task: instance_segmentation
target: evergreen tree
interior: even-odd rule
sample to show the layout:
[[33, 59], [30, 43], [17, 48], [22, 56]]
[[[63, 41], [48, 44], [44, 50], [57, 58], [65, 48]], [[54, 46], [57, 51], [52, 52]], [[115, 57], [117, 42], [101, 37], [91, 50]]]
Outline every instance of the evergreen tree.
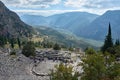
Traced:
[[117, 39], [115, 43], [116, 46], [120, 45], [119, 39]]
[[34, 44], [30, 41], [31, 42], [27, 42], [26, 45], [23, 46], [22, 53], [23, 54], [27, 57], [33, 56], [34, 58], [36, 54], [35, 52], [35, 48]]
[[21, 48], [21, 43], [19, 38], [17, 38], [17, 40], [19, 48]]
[[6, 43], [7, 45], [7, 37], [3, 35], [0, 35], [0, 46], [2, 46], [3, 47]]
[[60, 45], [56, 43], [53, 47], [54, 50], [60, 50], [62, 48], [59, 46]]
[[14, 39], [13, 37], [10, 41], [11, 47], [14, 48]]
[[113, 46], [112, 35], [111, 30], [111, 26], [109, 22], [109, 27], [107, 36], [106, 36], [104, 44], [101, 50], [104, 52], [109, 48]]

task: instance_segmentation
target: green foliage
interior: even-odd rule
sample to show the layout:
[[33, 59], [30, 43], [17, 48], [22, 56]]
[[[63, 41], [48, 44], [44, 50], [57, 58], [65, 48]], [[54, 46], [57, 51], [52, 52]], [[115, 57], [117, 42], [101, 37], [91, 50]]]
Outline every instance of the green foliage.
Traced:
[[34, 43], [36, 47], [45, 48], [53, 48], [54, 44], [53, 42], [45, 41], [41, 42], [36, 42]]
[[21, 43], [19, 38], [17, 38], [17, 42], [20, 49], [21, 47]]
[[19, 38], [16, 38], [12, 36], [12, 37], [0, 35], [0, 46], [5, 47], [3, 46], [9, 42], [11, 46], [11, 48], [14, 48], [16, 43], [17, 44], [18, 44], [19, 47], [21, 47], [21, 43]]
[[98, 49], [98, 46], [99, 48], [102, 44], [103, 43], [94, 40], [86, 39], [81, 38], [76, 36], [72, 34], [61, 30], [60, 32], [57, 31], [53, 29], [47, 27], [39, 26], [41, 27], [37, 28], [37, 31], [41, 33], [40, 36], [44, 38], [50, 42], [54, 42], [53, 43], [57, 42], [58, 44], [65, 45], [67, 47], [71, 46], [72, 45], [73, 46], [80, 47], [84, 49], [88, 46], [91, 46]]
[[112, 56], [108, 53], [104, 53], [106, 54], [104, 55], [100, 53], [96, 53], [98, 54], [91, 54], [91, 55], [89, 54], [87, 55], [82, 59], [83, 63], [82, 62], [83, 69], [83, 73], [81, 79], [82, 80], [120, 80], [120, 64], [116, 62], [114, 56]]
[[107, 49], [107, 53], [108, 52], [115, 55], [115, 57], [120, 57], [120, 45], [118, 46], [114, 46]]
[[16, 55], [16, 53], [17, 52], [14, 51], [10, 52], [10, 55]]
[[35, 56], [36, 52], [35, 54], [35, 48], [33, 43], [31, 42], [27, 42], [26, 46], [25, 44], [22, 51], [22, 55], [23, 54], [27, 57], [31, 56]]
[[69, 51], [74, 51], [74, 48], [70, 46], [69, 49]]
[[87, 48], [85, 51], [86, 54], [95, 54], [97, 52], [92, 48]]
[[56, 43], [53, 47], [54, 50], [60, 50], [62, 48], [59, 46], [60, 45]]
[[109, 80], [117, 80], [115, 79], [120, 80], [120, 63], [116, 62], [115, 57], [115, 56], [109, 54], [111, 53], [107, 53], [104, 58], [105, 58], [105, 59], [106, 73], [105, 78], [109, 78]]
[[109, 22], [109, 27], [107, 36], [106, 36], [104, 44], [102, 48], [100, 49], [104, 52], [109, 48], [113, 46], [112, 36], [111, 31], [111, 27]]
[[82, 76], [81, 80], [101, 80], [101, 78], [103, 78], [105, 74], [105, 65], [104, 64], [105, 60], [102, 55], [97, 54], [93, 54], [91, 55], [87, 55], [85, 59], [81, 60], [83, 61], [83, 64], [82, 64], [84, 72]]
[[7, 37], [2, 35], [0, 35], [0, 46], [2, 46], [3, 47], [6, 43], [7, 45]]
[[120, 45], [120, 42], [118, 38], [115, 43], [116, 46]]
[[53, 43], [48, 41], [43, 41], [42, 44], [43, 48], [52, 48], [53, 47]]
[[60, 65], [59, 63], [59, 65], [55, 67], [55, 71], [51, 71], [51, 75], [50, 80], [78, 80], [78, 73], [76, 72], [73, 76], [72, 72], [73, 74], [72, 68], [73, 70], [73, 67], [65, 65], [61, 63]]
[[12, 38], [10, 40], [11, 47], [14, 48], [14, 40], [16, 39]]

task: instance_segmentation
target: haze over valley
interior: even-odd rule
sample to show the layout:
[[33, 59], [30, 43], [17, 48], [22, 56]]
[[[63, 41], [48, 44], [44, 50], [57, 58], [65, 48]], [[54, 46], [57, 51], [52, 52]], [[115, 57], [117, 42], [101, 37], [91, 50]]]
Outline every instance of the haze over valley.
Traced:
[[89, 0], [32, 0], [0, 0], [0, 80], [120, 80], [120, 21], [120, 1], [116, 0], [95, 0], [97, 1]]

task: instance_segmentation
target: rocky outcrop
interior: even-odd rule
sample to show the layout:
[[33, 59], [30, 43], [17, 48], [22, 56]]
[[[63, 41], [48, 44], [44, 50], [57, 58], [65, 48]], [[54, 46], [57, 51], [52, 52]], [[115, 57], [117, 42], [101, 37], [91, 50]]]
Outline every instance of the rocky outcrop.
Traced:
[[18, 15], [14, 12], [10, 11], [0, 0], [0, 34], [2, 35], [6, 35], [21, 36], [28, 36], [30, 32], [31, 33], [33, 31], [32, 27], [26, 24], [22, 21], [21, 20]]
[[[35, 67], [35, 64], [33, 60], [28, 58], [21, 54], [17, 54], [16, 56], [14, 55], [10, 55], [5, 53], [0, 50], [0, 80], [49, 80], [49, 75], [45, 75], [48, 73], [46, 72], [49, 72], [49, 69], [45, 68], [50, 66], [47, 66], [51, 64], [51, 66], [53, 66], [52, 69], [54, 66], [49, 62], [45, 62], [41, 63], [38, 64], [40, 65]], [[44, 74], [45, 72], [46, 74]]]
[[23, 79], [28, 80], [32, 80], [34, 79], [30, 79], [28, 78], [32, 78], [30, 73], [30, 69], [29, 65], [33, 62], [31, 60], [22, 55], [16, 56], [5, 55], [5, 53], [1, 53], [3, 54], [0, 54], [0, 80], [23, 80]]

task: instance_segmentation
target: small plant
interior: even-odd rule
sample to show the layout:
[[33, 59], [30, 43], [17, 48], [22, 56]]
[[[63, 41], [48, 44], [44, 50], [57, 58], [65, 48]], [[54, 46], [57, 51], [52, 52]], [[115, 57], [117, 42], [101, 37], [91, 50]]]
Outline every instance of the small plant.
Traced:
[[16, 53], [17, 52], [14, 51], [10, 52], [10, 55], [16, 55]]
[[60, 50], [61, 49], [60, 45], [56, 43], [53, 47], [54, 50]]
[[36, 55], [35, 51], [35, 47], [33, 43], [31, 42], [27, 42], [27, 44], [23, 46], [22, 53], [24, 55], [27, 57], [34, 56]]
[[[50, 73], [51, 77], [50, 75], [50, 80], [78, 80], [79, 74], [78, 72], [73, 72], [73, 67], [68, 65], [63, 65], [65, 64], [61, 63], [60, 64], [55, 66], [55, 70], [51, 70], [51, 75]], [[73, 73], [74, 73], [74, 74], [73, 75]]]

